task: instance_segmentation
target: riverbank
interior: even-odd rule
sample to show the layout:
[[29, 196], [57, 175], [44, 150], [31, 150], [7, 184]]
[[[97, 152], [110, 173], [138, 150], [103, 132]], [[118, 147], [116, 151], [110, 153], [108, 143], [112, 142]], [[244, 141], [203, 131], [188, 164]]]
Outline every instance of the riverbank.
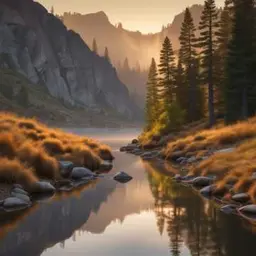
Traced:
[[137, 140], [125, 147], [120, 150], [141, 156], [145, 160], [159, 160], [165, 162], [170, 162], [175, 168], [170, 169], [175, 180], [194, 187], [206, 188], [200, 192], [207, 196], [217, 196], [219, 200], [225, 201], [226, 204], [231, 204], [238, 203], [239, 208], [242, 206], [247, 206], [244, 210], [256, 215], [256, 150], [256, 118], [254, 117], [247, 121], [238, 123], [230, 126], [224, 126], [221, 122], [213, 129], [203, 129], [204, 125], [197, 123], [186, 130], [181, 131], [181, 133], [167, 135], [163, 137], [159, 136], [153, 136], [149, 139], [142, 136]]
[[108, 171], [112, 168], [112, 162], [114, 158], [109, 147], [85, 136], [80, 136], [68, 133], [58, 129], [50, 128], [33, 119], [21, 118], [16, 115], [0, 112], [0, 178], [0, 209], [9, 211], [18, 208], [29, 208], [33, 203], [33, 201], [45, 196], [50, 196], [56, 192], [61, 192], [70, 191], [78, 187], [86, 184], [96, 179], [100, 173]]

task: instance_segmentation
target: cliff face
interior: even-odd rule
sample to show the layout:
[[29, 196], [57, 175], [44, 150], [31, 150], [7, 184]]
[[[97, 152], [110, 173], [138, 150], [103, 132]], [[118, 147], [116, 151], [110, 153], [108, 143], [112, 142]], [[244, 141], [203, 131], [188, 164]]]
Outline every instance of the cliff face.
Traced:
[[104, 58], [98, 56], [91, 51], [78, 34], [67, 29], [60, 20], [53, 15], [48, 13], [46, 9], [39, 4], [30, 0], [0, 0], [0, 67], [6, 67], [17, 71], [24, 75], [32, 82], [42, 86], [46, 86], [51, 95], [74, 106], [89, 109], [93, 111], [111, 111], [131, 118], [136, 110], [125, 85], [121, 83], [117, 76], [116, 71], [110, 63]]

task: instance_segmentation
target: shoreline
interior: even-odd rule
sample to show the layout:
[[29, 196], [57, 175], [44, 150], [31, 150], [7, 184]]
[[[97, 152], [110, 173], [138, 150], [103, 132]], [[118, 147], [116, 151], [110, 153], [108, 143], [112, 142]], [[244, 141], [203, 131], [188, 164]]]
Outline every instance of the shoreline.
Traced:
[[[217, 176], [211, 175], [206, 175], [204, 176], [191, 174], [190, 167], [198, 165], [205, 160], [215, 154], [225, 153], [234, 151], [236, 147], [224, 147], [214, 151], [209, 151], [208, 157], [201, 158], [200, 160], [193, 157], [186, 158], [181, 156], [176, 155], [171, 158], [167, 158], [163, 153], [164, 146], [148, 149], [144, 149], [137, 139], [134, 139], [131, 143], [126, 146], [121, 147], [119, 151], [126, 153], [135, 155], [139, 157], [144, 161], [155, 164], [163, 170], [163, 174], [171, 176], [173, 181], [183, 186], [189, 187], [194, 191], [196, 191], [197, 195], [212, 202], [217, 203], [218, 208], [222, 213], [236, 215], [252, 223], [256, 223], [256, 206], [247, 193], [243, 192], [235, 192], [234, 185], [232, 182], [221, 187], [218, 184]], [[165, 165], [171, 165], [172, 170], [168, 170]]]

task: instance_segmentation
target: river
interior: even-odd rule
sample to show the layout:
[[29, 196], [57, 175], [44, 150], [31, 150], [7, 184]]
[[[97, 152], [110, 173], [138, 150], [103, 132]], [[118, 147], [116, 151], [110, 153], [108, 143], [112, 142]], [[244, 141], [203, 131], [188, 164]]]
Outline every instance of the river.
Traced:
[[[68, 195], [56, 196], [33, 207], [19, 216], [10, 216], [10, 220], [0, 219], [0, 256], [33, 256], [37, 255], [50, 256], [84, 255], [95, 256], [190, 256], [194, 255], [201, 256], [244, 256], [255, 255], [255, 248], [256, 242], [255, 227], [237, 217], [221, 213], [213, 203], [200, 197], [191, 189], [174, 183], [162, 167], [160, 168], [151, 163], [143, 162], [139, 157], [119, 152], [118, 148], [124, 145], [138, 134], [140, 130], [110, 130], [92, 129], [86, 130], [73, 128], [72, 132], [94, 137], [112, 146], [115, 157], [113, 170], [102, 178], [80, 191]], [[126, 184], [119, 184], [112, 179], [113, 174], [121, 170], [130, 174], [134, 179]]]

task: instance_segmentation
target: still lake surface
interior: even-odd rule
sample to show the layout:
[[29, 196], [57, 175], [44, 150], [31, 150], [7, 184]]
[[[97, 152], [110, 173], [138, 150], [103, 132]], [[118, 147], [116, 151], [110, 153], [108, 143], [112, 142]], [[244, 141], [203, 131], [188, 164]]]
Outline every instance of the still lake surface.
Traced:
[[[88, 135], [110, 145], [113, 149], [115, 158], [113, 170], [104, 177], [80, 191], [67, 195], [57, 196], [33, 207], [19, 216], [11, 215], [9, 220], [0, 218], [0, 256], [33, 256], [37, 255], [50, 256], [86, 255], [93, 256], [220, 256], [246, 256], [255, 255], [256, 247], [256, 226], [251, 225], [235, 216], [226, 215], [220, 212], [213, 203], [200, 197], [192, 190], [172, 182], [164, 168], [151, 163], [144, 162], [138, 157], [118, 152], [119, 147], [126, 144], [140, 132], [136, 129], [119, 131], [114, 129], [109, 130], [103, 129], [73, 129], [72, 132], [82, 135]], [[119, 184], [112, 179], [113, 173], [123, 170], [135, 178], [127, 184]]]

